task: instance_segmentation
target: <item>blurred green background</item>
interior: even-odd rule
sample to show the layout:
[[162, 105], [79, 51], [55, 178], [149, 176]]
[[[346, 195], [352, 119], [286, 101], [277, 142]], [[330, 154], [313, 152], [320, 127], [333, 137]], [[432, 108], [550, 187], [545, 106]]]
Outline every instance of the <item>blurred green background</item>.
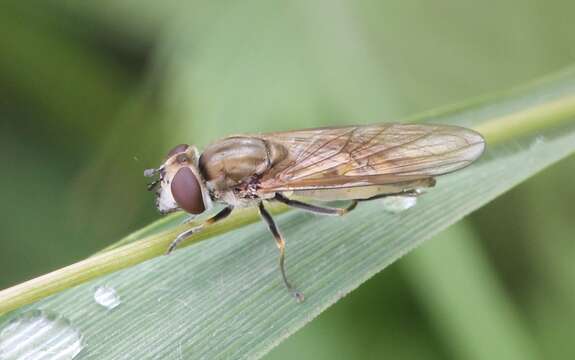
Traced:
[[[158, 217], [151, 194], [146, 191], [143, 169], [157, 165], [170, 146], [183, 142], [202, 146], [226, 134], [398, 120], [423, 111], [518, 85], [570, 65], [575, 59], [574, 1], [515, 0], [361, 1], [161, 1], [139, 0], [29, 1], [3, 0], [0, 6], [0, 145], [2, 204], [0, 211], [0, 289], [85, 258]], [[269, 359], [388, 358], [412, 359], [575, 358], [572, 325], [575, 321], [575, 245], [573, 231], [575, 157], [571, 157], [513, 190], [376, 276], [267, 355]]]

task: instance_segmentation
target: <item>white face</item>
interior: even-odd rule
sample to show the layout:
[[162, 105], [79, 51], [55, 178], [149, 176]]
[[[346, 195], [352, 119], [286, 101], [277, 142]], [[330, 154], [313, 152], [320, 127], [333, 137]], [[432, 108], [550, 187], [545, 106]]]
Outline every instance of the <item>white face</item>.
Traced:
[[179, 210], [179, 207], [174, 198], [171, 191], [169, 184], [169, 179], [164, 178], [160, 183], [160, 187], [156, 194], [157, 198], [156, 199], [156, 206], [160, 213], [165, 214]]

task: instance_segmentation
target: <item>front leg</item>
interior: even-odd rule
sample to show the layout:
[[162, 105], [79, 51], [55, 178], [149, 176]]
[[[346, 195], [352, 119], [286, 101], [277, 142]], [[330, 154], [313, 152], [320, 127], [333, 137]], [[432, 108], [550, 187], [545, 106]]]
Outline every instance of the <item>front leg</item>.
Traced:
[[171, 254], [178, 245], [180, 243], [187, 238], [196, 233], [202, 230], [204, 226], [212, 224], [216, 222], [225, 218], [230, 215], [233, 209], [232, 205], [223, 209], [212, 217], [208, 219], [201, 224], [197, 226], [187, 230], [179, 234], [172, 242], [168, 248], [166, 254], [167, 255]]

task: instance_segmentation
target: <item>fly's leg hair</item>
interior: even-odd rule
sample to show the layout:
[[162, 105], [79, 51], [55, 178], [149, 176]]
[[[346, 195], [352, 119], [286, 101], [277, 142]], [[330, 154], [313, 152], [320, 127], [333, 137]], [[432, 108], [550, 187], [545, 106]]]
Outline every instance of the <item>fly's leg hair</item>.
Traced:
[[357, 205], [357, 200], [353, 200], [347, 207], [343, 208], [336, 208], [319, 206], [303, 202], [296, 200], [290, 199], [277, 192], [273, 200], [283, 203], [289, 206], [310, 212], [318, 214], [340, 216], [344, 215], [353, 210]]
[[206, 226], [214, 223], [225, 218], [230, 215], [233, 209], [232, 205], [223, 209], [212, 217], [208, 219], [201, 224], [197, 226], [187, 230], [179, 234], [172, 242], [166, 252], [166, 256], [173, 252], [178, 245], [184, 240], [194, 234], [202, 230]]
[[285, 269], [285, 241], [273, 219], [269, 212], [265, 208], [262, 201], [259, 204], [259, 211], [262, 218], [265, 221], [275, 240], [280, 253], [279, 258], [279, 265], [283, 281], [288, 290], [295, 298], [297, 302], [302, 302], [304, 299], [304, 295], [292, 286], [290, 282], [288, 281]]

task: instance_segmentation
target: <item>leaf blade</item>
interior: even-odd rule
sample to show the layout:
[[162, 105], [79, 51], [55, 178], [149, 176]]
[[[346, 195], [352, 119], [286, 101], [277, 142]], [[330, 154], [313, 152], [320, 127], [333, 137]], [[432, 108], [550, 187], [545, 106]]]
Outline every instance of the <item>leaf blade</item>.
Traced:
[[[428, 238], [547, 166], [575, 151], [575, 134], [573, 126], [564, 126], [564, 136], [542, 131], [548, 127], [557, 127], [558, 123], [549, 123], [547, 119], [559, 119], [561, 124], [571, 124], [575, 115], [572, 105], [575, 77], [572, 71], [529, 91], [496, 104], [491, 103], [442, 116], [432, 116], [430, 121], [471, 125], [478, 129], [499, 118], [498, 126], [487, 130], [488, 151], [483, 162], [458, 173], [440, 178], [437, 188], [425, 195], [413, 210], [394, 216], [383, 214], [378, 203], [366, 204], [344, 218], [317, 218], [303, 213], [291, 212], [278, 216], [278, 222], [288, 240], [288, 274], [309, 299], [302, 305], [295, 304], [283, 289], [278, 272], [275, 246], [263, 224], [247, 225], [233, 232], [220, 232], [210, 240], [182, 250], [170, 257], [158, 257], [62, 292], [33, 305], [61, 313], [80, 326], [90, 345], [79, 358], [86, 358], [96, 354], [103, 358], [155, 356], [165, 358], [177, 358], [179, 353], [186, 358], [256, 357], [260, 356], [379, 271]], [[93, 286], [104, 283], [115, 286], [124, 302], [115, 312], [105, 313], [92, 299]], [[506, 127], [508, 114], [523, 114], [521, 118], [529, 120], [512, 129], [511, 137]], [[546, 108], [556, 112], [556, 117], [538, 112], [541, 106], [560, 100], [564, 106]], [[524, 126], [530, 127], [534, 121], [540, 133], [525, 138]], [[547, 96], [542, 99], [538, 91], [544, 91]], [[507, 130], [506, 136], [497, 136]], [[152, 253], [160, 251], [153, 246]]]

